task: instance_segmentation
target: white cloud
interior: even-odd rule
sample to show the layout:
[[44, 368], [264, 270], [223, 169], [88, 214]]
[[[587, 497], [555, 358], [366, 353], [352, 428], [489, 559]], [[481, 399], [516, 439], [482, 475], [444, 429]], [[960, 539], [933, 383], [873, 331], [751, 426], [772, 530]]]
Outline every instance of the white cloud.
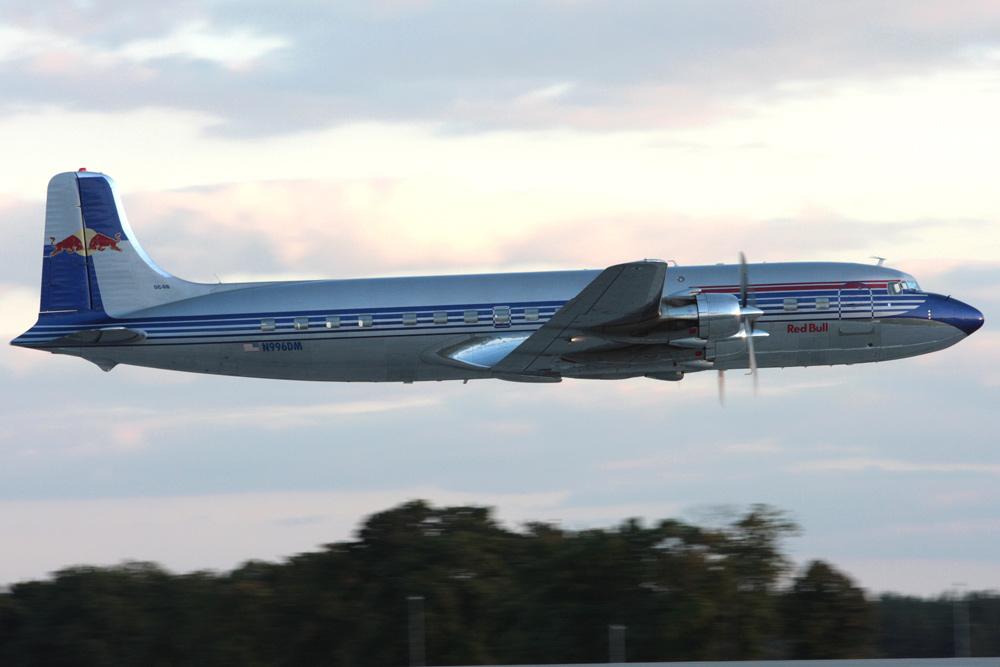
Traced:
[[0, 368], [14, 377], [24, 377], [43, 364], [45, 355], [35, 351], [7, 346], [7, 342], [28, 330], [36, 322], [39, 305], [39, 294], [38, 287], [29, 288], [20, 285], [0, 284], [0, 346]]
[[14, 25], [0, 26], [0, 62], [38, 56], [48, 52], [75, 49], [75, 43], [70, 39], [45, 30], [32, 30]]
[[[20, 416], [37, 424], [32, 430], [36, 438], [43, 437], [45, 442], [18, 448], [19, 456], [44, 459], [68, 458], [75, 459], [133, 452], [148, 447], [152, 435], [186, 432], [195, 421], [203, 428], [215, 426], [267, 432], [306, 427], [316, 428], [345, 417], [386, 413], [399, 417], [408, 412], [435, 409], [441, 400], [426, 396], [413, 396], [391, 400], [333, 401], [321, 404], [290, 404], [274, 401], [244, 406], [225, 406], [216, 404], [203, 408], [188, 406], [181, 412], [168, 405], [160, 409], [135, 405], [101, 406], [99, 423], [94, 420], [94, 402], [90, 398], [59, 406], [60, 419], [47, 421], [46, 416], [52, 409], [47, 405], [37, 412], [25, 411]], [[92, 437], [65, 437], [75, 423], [90, 423], [89, 430]], [[8, 424], [0, 428], [0, 433], [6, 432], [11, 441], [19, 440], [23, 430], [20, 424]]]
[[26, 331], [37, 319], [39, 304], [39, 287], [28, 288], [21, 285], [5, 284], [0, 283], [0, 338], [14, 337]]
[[[351, 183], [356, 192], [343, 200], [345, 209], [363, 214], [364, 229], [401, 237], [404, 248], [440, 234], [461, 257], [475, 250], [491, 265], [490, 248], [528, 234], [543, 242], [580, 246], [606, 226], [602, 247], [617, 241], [630, 251], [640, 239], [634, 221], [663, 221], [661, 237], [653, 239], [683, 263], [687, 243], [676, 243], [688, 226], [708, 227], [697, 241], [717, 246], [715, 260], [734, 255], [733, 228], [759, 259], [781, 260], [789, 257], [763, 254], [761, 247], [789, 244], [827, 259], [861, 260], [872, 254], [893, 257], [949, 256], [991, 262], [990, 248], [1000, 243], [1000, 208], [994, 195], [989, 155], [1000, 152], [992, 122], [1000, 114], [999, 69], [906, 79], [880, 85], [846, 82], [819, 96], [788, 100], [744, 100], [745, 115], [705, 129], [614, 132], [503, 132], [441, 137], [432, 125], [369, 123], [266, 139], [240, 140], [206, 136], [219, 117], [160, 108], [114, 113], [79, 113], [44, 108], [0, 121], [0, 140], [24, 159], [18, 172], [0, 186], [10, 193], [43, 192], [43, 184], [53, 172], [83, 165], [116, 176], [128, 206], [129, 192], [239, 182], [243, 191], [260, 181], [291, 180]], [[279, 188], [257, 188], [268, 197], [259, 204], [281, 206]], [[303, 219], [326, 220], [319, 205], [308, 216], [296, 215], [297, 228]], [[374, 182], [396, 181], [390, 190], [363, 190]], [[829, 237], [833, 243], [816, 245], [816, 237]]]
[[895, 459], [885, 459], [858, 457], [797, 462], [787, 467], [788, 472], [798, 473], [807, 472], [844, 472], [872, 470], [894, 473], [928, 472], [937, 473], [981, 473], [991, 475], [1000, 475], [1000, 464], [958, 463], [931, 463], [907, 461]]
[[285, 37], [264, 34], [250, 29], [221, 30], [213, 26], [206, 20], [195, 20], [176, 27], [169, 34], [159, 37], [135, 39], [119, 47], [111, 48], [87, 39], [94, 35], [75, 34], [35, 26], [30, 28], [14, 25], [0, 26], [0, 61], [28, 60], [40, 72], [77, 71], [80, 63], [85, 62], [103, 68], [112, 68], [125, 63], [142, 64], [158, 59], [174, 57], [215, 63], [231, 69], [245, 69], [258, 60], [278, 51], [292, 47], [292, 41]]
[[179, 27], [170, 34], [163, 37], [137, 40], [127, 43], [113, 54], [141, 63], [161, 58], [179, 57], [218, 63], [233, 69], [243, 69], [256, 60], [281, 49], [289, 48], [293, 42], [284, 37], [262, 35], [250, 30], [236, 30], [223, 33], [213, 29], [206, 21], [197, 21]]

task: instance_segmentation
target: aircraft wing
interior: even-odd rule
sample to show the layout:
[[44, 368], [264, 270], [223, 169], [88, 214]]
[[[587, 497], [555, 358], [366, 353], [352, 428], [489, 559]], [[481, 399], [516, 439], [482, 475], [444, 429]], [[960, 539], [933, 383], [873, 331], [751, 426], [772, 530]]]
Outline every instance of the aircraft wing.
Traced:
[[[570, 300], [548, 321], [498, 363], [490, 368], [493, 372], [507, 374], [545, 374], [550, 372], [553, 361], [570, 352], [578, 352], [584, 347], [609, 342], [601, 337], [605, 327], [618, 329], [658, 319], [667, 263], [660, 261], [641, 261], [616, 265], [606, 269], [576, 296]], [[576, 337], [584, 340], [572, 341]]]

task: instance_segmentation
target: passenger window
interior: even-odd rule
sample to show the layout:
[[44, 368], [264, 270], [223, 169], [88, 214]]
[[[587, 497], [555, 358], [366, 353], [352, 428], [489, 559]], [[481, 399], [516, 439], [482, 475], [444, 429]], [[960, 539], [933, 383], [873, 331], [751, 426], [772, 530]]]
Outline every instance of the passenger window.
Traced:
[[537, 321], [539, 318], [539, 308], [525, 308], [524, 313], [524, 317], [525, 321]]
[[783, 302], [783, 307], [785, 311], [796, 311], [798, 308], [798, 300], [795, 298], [785, 298]]
[[478, 311], [474, 310], [466, 310], [463, 317], [465, 323], [469, 324], [473, 324], [478, 322]]
[[309, 326], [309, 322], [307, 317], [294, 317], [294, 330], [307, 330]]
[[373, 326], [373, 316], [370, 314], [363, 314], [359, 315], [358, 322], [359, 327], [368, 328]]
[[448, 320], [448, 313], [444, 311], [438, 311], [433, 313], [433, 323], [437, 325], [443, 324], [447, 324]]
[[266, 318], [261, 320], [261, 332], [269, 332], [274, 331], [276, 327], [275, 320], [271, 318]]
[[817, 310], [828, 310], [830, 307], [830, 301], [829, 297], [817, 297], [815, 302]]
[[418, 318], [417, 313], [403, 313], [402, 319], [403, 325], [408, 326], [415, 326], [418, 322]]
[[326, 328], [331, 329], [335, 329], [340, 327], [340, 316], [328, 316], [326, 319]]
[[495, 307], [493, 313], [494, 325], [499, 326], [505, 326], [510, 324], [510, 307]]

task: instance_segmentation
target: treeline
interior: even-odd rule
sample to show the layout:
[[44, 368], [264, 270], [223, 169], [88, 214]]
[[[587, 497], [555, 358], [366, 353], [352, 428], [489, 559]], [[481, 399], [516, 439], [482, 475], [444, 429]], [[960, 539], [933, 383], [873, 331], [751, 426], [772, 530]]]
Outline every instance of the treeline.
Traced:
[[[0, 596], [0, 666], [117, 665], [407, 665], [410, 660], [411, 622], [423, 617], [423, 631], [412, 635], [428, 664], [449, 665], [608, 662], [610, 625], [623, 626], [628, 661], [728, 660], [766, 658], [936, 657], [954, 655], [953, 601], [886, 596], [874, 602], [829, 564], [815, 561], [791, 580], [781, 541], [798, 529], [780, 511], [757, 505], [719, 527], [706, 528], [668, 519], [649, 527], [631, 519], [612, 529], [573, 531], [537, 522], [513, 532], [498, 524], [486, 507], [434, 508], [418, 500], [369, 517], [354, 541], [332, 544], [281, 563], [250, 562], [229, 573], [171, 574], [152, 564], [138, 563], [108, 568], [77, 567], [60, 571], [50, 580], [19, 583]], [[968, 600], [973, 655], [999, 654], [1000, 596], [970, 595]]]

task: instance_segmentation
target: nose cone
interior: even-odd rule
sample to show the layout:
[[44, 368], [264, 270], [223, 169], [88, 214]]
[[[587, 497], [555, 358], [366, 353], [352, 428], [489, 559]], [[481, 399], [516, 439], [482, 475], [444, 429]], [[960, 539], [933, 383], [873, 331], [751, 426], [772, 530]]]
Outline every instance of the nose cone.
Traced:
[[984, 325], [984, 317], [981, 311], [956, 299], [937, 295], [928, 301], [929, 314], [931, 319], [953, 326], [967, 335], [971, 335]]

